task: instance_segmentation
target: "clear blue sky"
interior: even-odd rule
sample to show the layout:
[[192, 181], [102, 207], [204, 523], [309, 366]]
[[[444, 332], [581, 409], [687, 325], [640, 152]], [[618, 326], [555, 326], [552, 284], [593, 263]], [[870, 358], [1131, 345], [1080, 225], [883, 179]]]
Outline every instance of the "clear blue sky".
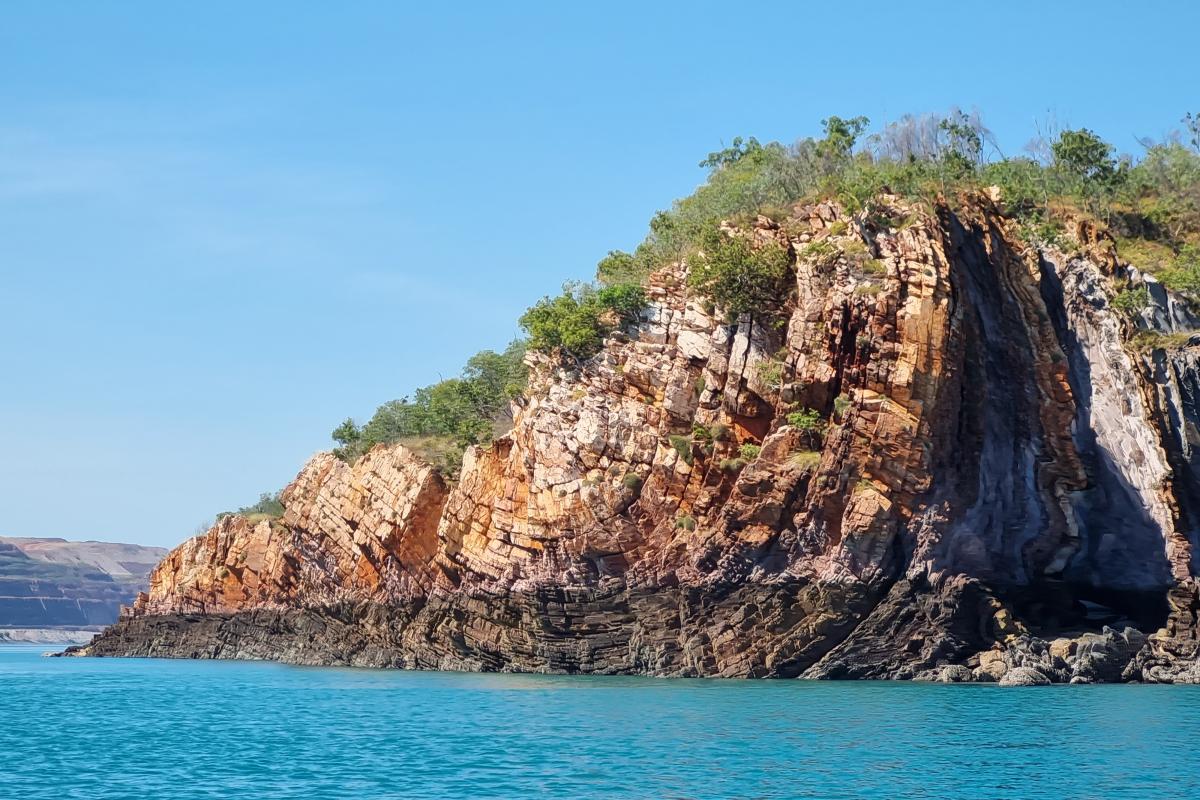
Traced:
[[0, 533], [175, 545], [216, 513], [283, 486], [345, 416], [365, 419], [379, 403], [451, 374], [476, 350], [505, 345], [524, 306], [571, 278], [587, 278], [607, 249], [634, 247], [652, 214], [704, 178], [696, 162], [737, 134], [786, 141], [817, 133], [822, 116], [866, 114], [877, 122], [905, 113], [977, 106], [1006, 149], [1017, 152], [1049, 111], [1065, 124], [1090, 126], [1129, 151], [1138, 135], [1160, 136], [1200, 104], [1194, 41], [1200, 18], [1192, 3], [760, 3], [681, 3], [443, 4], [274, 2], [102, 3], [7, 0], [0, 13]]

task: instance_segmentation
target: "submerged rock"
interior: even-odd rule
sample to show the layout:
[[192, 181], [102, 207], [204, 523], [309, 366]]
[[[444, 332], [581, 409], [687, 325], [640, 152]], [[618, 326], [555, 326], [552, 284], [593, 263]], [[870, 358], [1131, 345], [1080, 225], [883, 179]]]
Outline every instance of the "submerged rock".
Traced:
[[1048, 685], [1052, 682], [1047, 676], [1032, 667], [1020, 666], [1007, 671], [999, 681], [999, 686], [1033, 686]]

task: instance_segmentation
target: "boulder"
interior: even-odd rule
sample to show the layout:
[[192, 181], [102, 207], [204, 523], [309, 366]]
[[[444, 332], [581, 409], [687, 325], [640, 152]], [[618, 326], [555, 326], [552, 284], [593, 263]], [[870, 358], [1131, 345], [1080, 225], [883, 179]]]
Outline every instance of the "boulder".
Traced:
[[1038, 686], [1051, 684], [1050, 679], [1040, 671], [1031, 667], [1015, 667], [1005, 673], [999, 681], [999, 686]]

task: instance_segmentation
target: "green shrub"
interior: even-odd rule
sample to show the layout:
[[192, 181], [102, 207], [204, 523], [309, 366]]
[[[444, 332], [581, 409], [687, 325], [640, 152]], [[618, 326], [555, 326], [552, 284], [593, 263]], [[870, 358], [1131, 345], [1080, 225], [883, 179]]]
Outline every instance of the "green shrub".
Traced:
[[598, 288], [588, 285], [572, 285], [568, 284], [557, 298], [546, 297], [527, 310], [518, 322], [528, 334], [528, 347], [543, 352], [556, 351], [580, 360], [588, 358], [599, 351], [607, 334], [636, 320], [646, 303], [645, 291], [633, 284], [619, 284]]
[[628, 325], [636, 321], [647, 304], [647, 299], [644, 291], [639, 285], [625, 283], [607, 286], [599, 289], [595, 294], [595, 302], [603, 309], [615, 314], [620, 326]]
[[761, 446], [751, 443], [743, 443], [739, 448], [739, 456], [747, 462], [752, 461], [758, 457], [761, 451]]
[[460, 376], [418, 389], [411, 399], [407, 397], [383, 403], [365, 425], [359, 426], [349, 418], [333, 431], [332, 437], [338, 444], [333, 453], [347, 462], [352, 462], [377, 444], [403, 443], [450, 476], [456, 475], [463, 452], [468, 445], [487, 443], [511, 426], [511, 400], [523, 393], [527, 378], [527, 369], [524, 364], [525, 342], [515, 340], [504, 352], [482, 351], [469, 359]]
[[818, 411], [808, 408], [804, 408], [790, 413], [786, 417], [788, 424], [802, 431], [807, 431], [816, 432], [824, 429], [826, 423]]
[[1085, 128], [1076, 130], [1065, 130], [1051, 146], [1055, 166], [1087, 188], [1110, 186], [1116, 178], [1118, 172], [1116, 160], [1113, 156], [1114, 148], [1093, 132]]
[[598, 263], [596, 272], [598, 281], [603, 285], [640, 284], [652, 270], [652, 266], [645, 263], [634, 255], [621, 251], [610, 251], [607, 256]]
[[1180, 249], [1178, 254], [1174, 260], [1167, 268], [1160, 270], [1156, 277], [1168, 288], [1174, 291], [1182, 293], [1194, 298], [1200, 297], [1200, 249], [1192, 245], [1184, 245]]
[[1023, 240], [1037, 247], [1048, 246], [1062, 247], [1065, 243], [1063, 226], [1058, 220], [1047, 218], [1043, 212], [1032, 212], [1021, 220], [1018, 233]]
[[622, 484], [625, 489], [636, 492], [642, 488], [644, 482], [643, 478], [635, 473], [626, 473], [622, 479]]
[[696, 521], [691, 515], [684, 515], [677, 518], [675, 522], [675, 528], [685, 530], [691, 532], [696, 529]]
[[821, 452], [806, 450], [802, 450], [793, 453], [789, 458], [790, 463], [797, 468], [808, 469], [814, 468], [819, 464], [821, 457]]
[[983, 185], [996, 185], [1001, 191], [1001, 202], [1008, 213], [1022, 217], [1045, 204], [1048, 198], [1049, 189], [1042, 165], [1030, 158], [1018, 157], [987, 164], [983, 167], [980, 180]]
[[261, 493], [258, 501], [251, 505], [239, 508], [235, 511], [222, 512], [216, 515], [217, 520], [236, 514], [246, 518], [253, 522], [263, 519], [275, 519], [281, 517], [285, 511], [280, 498], [280, 492], [275, 493]]
[[826, 239], [810, 242], [801, 252], [799, 257], [820, 267], [832, 267], [840, 258], [842, 253], [838, 247]]
[[841, 394], [834, 399], [834, 412], [839, 418], [845, 415], [845, 413], [851, 408], [851, 400], [847, 395]]
[[684, 461], [689, 465], [693, 464], [692, 443], [692, 439], [686, 436], [680, 435], [670, 435], [669, 440], [671, 446]]
[[1118, 310], [1130, 316], [1136, 315], [1149, 306], [1150, 298], [1148, 290], [1143, 284], [1136, 288], [1123, 290], [1113, 297], [1111, 305]]
[[773, 240], [755, 248], [745, 237], [728, 235], [715, 224], [704, 228], [700, 238], [700, 249], [693, 258], [689, 275], [689, 283], [726, 312], [729, 319], [735, 319], [744, 314], [769, 314], [778, 310], [786, 301], [790, 293], [791, 260], [787, 249]]
[[730, 458], [722, 459], [719, 463], [719, 469], [725, 472], [731, 473], [739, 471], [746, 466], [747, 462], [745, 459], [739, 457], [737, 458]]
[[777, 392], [782, 388], [784, 373], [784, 362], [778, 358], [769, 358], [758, 362], [755, 367], [757, 378], [762, 384], [772, 391]]

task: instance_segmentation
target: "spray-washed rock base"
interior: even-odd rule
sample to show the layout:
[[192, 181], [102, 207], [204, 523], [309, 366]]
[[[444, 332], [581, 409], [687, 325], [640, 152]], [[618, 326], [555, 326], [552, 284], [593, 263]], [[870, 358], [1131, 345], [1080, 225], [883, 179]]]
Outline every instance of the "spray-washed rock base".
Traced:
[[[741, 677], [888, 678], [1032, 685], [1060, 682], [1197, 681], [1200, 550], [1200, 354], [1191, 310], [1152, 279], [1122, 263], [1105, 231], [1083, 220], [1054, 247], [1027, 241], [986, 195], [923, 211], [890, 197], [869, 214], [849, 215], [832, 203], [798, 207], [783, 222], [763, 218], [731, 233], [788, 248], [796, 283], [779, 315], [728, 321], [688, 288], [686, 262], [652, 275], [641, 325], [609, 338], [600, 354], [580, 365], [531, 354], [531, 384], [510, 432], [490, 447], [469, 450], [454, 486], [400, 445], [378, 446], [352, 466], [319, 453], [283, 493], [284, 516], [269, 522], [230, 517], [170, 553], [119, 623], [73, 654], [257, 659], [380, 667]], [[1136, 316], [1113, 309], [1116, 294], [1144, 284], [1153, 302]], [[789, 413], [816, 411], [817, 426]]]

